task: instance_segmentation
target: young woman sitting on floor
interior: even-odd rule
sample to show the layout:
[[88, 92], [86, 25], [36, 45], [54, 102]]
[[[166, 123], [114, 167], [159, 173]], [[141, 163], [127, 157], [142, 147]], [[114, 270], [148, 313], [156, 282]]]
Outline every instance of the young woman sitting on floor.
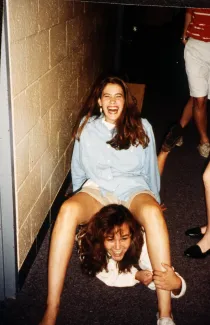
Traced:
[[88, 224], [82, 227], [77, 236], [80, 259], [83, 272], [91, 276], [95, 276], [109, 286], [122, 287], [126, 287], [133, 286], [140, 282], [153, 290], [157, 288], [170, 291], [173, 298], [179, 298], [184, 295], [186, 288], [186, 284], [183, 278], [169, 265], [162, 263], [165, 271], [155, 271], [153, 272], [147, 249], [145, 235], [141, 227], [134, 218], [129, 210], [122, 205], [111, 204], [104, 207], [97, 213], [93, 217]]

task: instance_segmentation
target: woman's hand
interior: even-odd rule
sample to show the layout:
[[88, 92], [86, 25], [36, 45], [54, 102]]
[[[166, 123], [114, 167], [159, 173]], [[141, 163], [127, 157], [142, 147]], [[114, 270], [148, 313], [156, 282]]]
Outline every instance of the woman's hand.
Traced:
[[182, 284], [181, 280], [176, 274], [174, 271], [173, 267], [170, 266], [164, 263], [162, 263], [162, 265], [165, 269], [167, 271], [153, 271], [153, 280], [155, 284], [156, 288], [164, 290], [171, 291], [176, 295], [180, 293]]
[[140, 270], [139, 272], [138, 270], [135, 276], [135, 279], [139, 281], [145, 285], [147, 286], [148, 285], [152, 282], [152, 277], [153, 275], [151, 271], [147, 270]]
[[181, 39], [182, 42], [185, 46], [188, 40], [188, 37], [184, 34]]

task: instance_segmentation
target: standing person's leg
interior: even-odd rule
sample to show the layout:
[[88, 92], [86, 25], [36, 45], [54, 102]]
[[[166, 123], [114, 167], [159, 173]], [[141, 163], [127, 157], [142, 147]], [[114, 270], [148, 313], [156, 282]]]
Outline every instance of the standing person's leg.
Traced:
[[[140, 194], [135, 196], [130, 205], [130, 210], [139, 223], [143, 226], [146, 234], [147, 246], [149, 255], [153, 269], [158, 270], [164, 271], [164, 269], [160, 263], [165, 263], [171, 266], [170, 250], [169, 243], [169, 239], [167, 227], [165, 222], [161, 208], [154, 198], [148, 194]], [[160, 318], [163, 317], [171, 317], [171, 292], [158, 289], [157, 288], [158, 306], [159, 314]]]
[[194, 98], [195, 102], [194, 111], [194, 117], [196, 124], [200, 137], [200, 143], [201, 145], [207, 143], [209, 144], [209, 138], [207, 134], [207, 96], [204, 97]]
[[203, 175], [203, 178], [205, 190], [206, 207], [207, 213], [207, 225], [204, 237], [197, 243], [197, 245], [192, 246], [185, 251], [185, 255], [189, 257], [197, 258], [201, 257], [205, 257], [207, 255], [204, 253], [208, 252], [209, 255], [210, 253], [210, 204], [210, 162], [209, 162]]
[[200, 137], [200, 143], [198, 148], [200, 155], [204, 157], [208, 157], [210, 150], [209, 138], [207, 132], [207, 100], [209, 76], [210, 73], [208, 65], [210, 53], [210, 48], [207, 41], [205, 42], [190, 38], [186, 44], [184, 53], [186, 70], [190, 90], [190, 94], [194, 99], [194, 103], [193, 114]]
[[207, 215], [207, 226], [206, 230], [205, 235], [198, 243], [202, 251], [202, 252], [206, 252], [209, 248], [210, 250], [210, 162], [209, 162], [203, 175], [203, 179], [205, 190], [206, 207]]
[[76, 227], [82, 223], [88, 222], [93, 215], [103, 206], [92, 197], [86, 193], [78, 193], [64, 202], [60, 209], [59, 213], [56, 220], [52, 235], [50, 247], [48, 270], [48, 289], [47, 308], [40, 325], [55, 325], [57, 315], [59, 310], [60, 300], [67, 268], [72, 251], [75, 239]]
[[161, 176], [162, 176], [165, 165], [168, 155], [171, 152], [169, 151], [166, 152], [161, 150], [160, 153], [159, 153], [157, 158], [158, 162], [158, 167], [160, 175]]
[[193, 109], [194, 101], [193, 97], [190, 96], [190, 97], [187, 103], [184, 108], [179, 124], [180, 124], [183, 129], [190, 121], [193, 115]]
[[172, 150], [175, 146], [181, 146], [183, 143], [183, 131], [184, 127], [188, 124], [191, 119], [193, 115], [193, 109], [194, 101], [193, 97], [190, 96], [190, 97], [187, 103], [184, 108], [181, 118], [179, 122], [172, 126], [170, 130], [166, 136], [162, 146], [161, 151], [168, 152]]

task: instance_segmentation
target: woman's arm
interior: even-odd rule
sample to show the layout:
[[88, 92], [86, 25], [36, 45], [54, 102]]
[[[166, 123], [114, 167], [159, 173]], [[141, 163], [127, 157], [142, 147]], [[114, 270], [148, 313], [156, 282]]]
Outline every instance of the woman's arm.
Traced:
[[144, 125], [148, 136], [150, 141], [146, 149], [146, 158], [144, 163], [144, 167], [149, 186], [151, 190], [155, 195], [158, 202], [160, 203], [159, 190], [160, 192], [160, 176], [157, 159], [156, 147], [154, 135], [151, 124], [147, 120], [143, 120]]
[[74, 192], [80, 188], [85, 181], [87, 179], [86, 174], [83, 168], [80, 155], [80, 141], [76, 140], [75, 141], [71, 164], [71, 172], [72, 178], [73, 190]]
[[[171, 291], [171, 297], [174, 298], [179, 298], [183, 296], [185, 294], [186, 290], [186, 283], [184, 279], [176, 272], [175, 272], [173, 268], [165, 264], [162, 265], [166, 268], [166, 272], [158, 271], [153, 271], [153, 280], [148, 286], [151, 290], [155, 290], [156, 288], [157, 287], [162, 289], [165, 290]], [[152, 266], [149, 257], [146, 242], [146, 238], [144, 234], [144, 244], [142, 248], [142, 250], [139, 261], [139, 265], [142, 270], [152, 271]]]
[[186, 12], [185, 17], [184, 30], [183, 28], [182, 41], [184, 45], [185, 45], [187, 41], [187, 33], [188, 27], [192, 19], [192, 9], [187, 9]]
[[170, 266], [166, 264], [163, 264], [163, 268], [164, 267], [166, 271], [165, 272], [159, 271], [154, 271], [153, 274], [153, 280], [155, 284], [156, 288], [158, 288], [164, 290], [171, 291], [172, 298], [179, 298], [185, 294], [186, 290], [186, 283], [184, 279], [176, 272], [174, 271], [173, 267]]
[[152, 278], [153, 276], [152, 271], [148, 270], [140, 270], [136, 272], [135, 279], [142, 283], [143, 284], [147, 286], [152, 282]]

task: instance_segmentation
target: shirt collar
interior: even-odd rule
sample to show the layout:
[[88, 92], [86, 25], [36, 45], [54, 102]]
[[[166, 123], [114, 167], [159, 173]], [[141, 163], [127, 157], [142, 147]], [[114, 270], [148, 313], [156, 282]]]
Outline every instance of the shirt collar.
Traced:
[[106, 121], [104, 116], [102, 119], [102, 123], [110, 130], [114, 129], [115, 125], [111, 123]]

